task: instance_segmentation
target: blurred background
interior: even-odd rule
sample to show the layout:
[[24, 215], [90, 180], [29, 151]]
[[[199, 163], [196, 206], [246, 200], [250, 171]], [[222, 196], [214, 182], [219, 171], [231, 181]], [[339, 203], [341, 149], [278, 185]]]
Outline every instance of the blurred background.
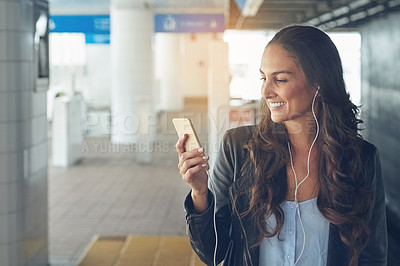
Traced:
[[[389, 265], [400, 265], [400, 181], [396, 169], [400, 162], [400, 74], [400, 0], [94, 0], [0, 0], [0, 266], [39, 265], [71, 266], [84, 264], [86, 255], [103, 236], [121, 240], [125, 248], [132, 240], [129, 236], [182, 237], [186, 235], [183, 200], [190, 188], [181, 180], [177, 167], [178, 161], [174, 146], [178, 138], [170, 120], [175, 117], [187, 117], [192, 120], [212, 166], [220, 139], [228, 128], [257, 123], [261, 84], [258, 70], [264, 47], [280, 28], [293, 24], [311, 25], [326, 31], [335, 43], [341, 55], [347, 88], [354, 103], [363, 107], [360, 115], [364, 122], [362, 136], [377, 146], [380, 152], [386, 195], [389, 242]], [[188, 265], [197, 265], [192, 256]], [[117, 258], [121, 257], [124, 249], [120, 247]], [[123, 265], [115, 259], [112, 265]]]

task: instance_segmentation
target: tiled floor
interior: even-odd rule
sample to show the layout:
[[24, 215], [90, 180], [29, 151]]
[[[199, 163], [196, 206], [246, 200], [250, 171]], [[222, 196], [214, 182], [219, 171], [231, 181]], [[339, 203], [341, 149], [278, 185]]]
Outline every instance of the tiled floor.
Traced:
[[[85, 154], [81, 163], [68, 169], [49, 167], [49, 220], [50, 264], [56, 266], [71, 266], [75, 264], [85, 247], [95, 235], [124, 236], [131, 234], [136, 235], [185, 235], [185, 223], [183, 207], [183, 200], [189, 188], [180, 178], [177, 167], [177, 157], [173, 150], [173, 143], [170, 151], [155, 155], [154, 164], [142, 165], [136, 163], [136, 156], [141, 154], [126, 152], [89, 152]], [[91, 138], [85, 139], [85, 143], [99, 143], [105, 145], [110, 142], [107, 138]]]

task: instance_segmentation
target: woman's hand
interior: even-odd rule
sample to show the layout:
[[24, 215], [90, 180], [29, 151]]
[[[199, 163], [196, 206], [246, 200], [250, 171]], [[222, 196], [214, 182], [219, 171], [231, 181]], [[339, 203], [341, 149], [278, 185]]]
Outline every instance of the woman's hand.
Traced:
[[204, 155], [204, 148], [195, 149], [188, 151], [185, 150], [185, 143], [187, 139], [187, 135], [186, 134], [179, 139], [176, 145], [176, 149], [178, 153], [179, 157], [179, 162], [178, 167], [183, 180], [191, 186], [192, 190], [191, 194], [193, 201], [194, 207], [197, 213], [201, 213], [205, 211], [208, 207], [208, 188], [207, 184], [208, 178], [206, 171], [208, 167], [207, 161], [209, 160], [209, 157]]

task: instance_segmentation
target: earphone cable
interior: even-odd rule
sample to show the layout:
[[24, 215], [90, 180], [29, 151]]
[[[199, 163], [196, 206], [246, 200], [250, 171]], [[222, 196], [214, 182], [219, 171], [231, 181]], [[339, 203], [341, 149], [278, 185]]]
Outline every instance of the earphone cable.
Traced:
[[210, 189], [213, 194], [214, 200], [214, 207], [213, 218], [213, 222], [215, 238], [215, 245], [213, 259], [213, 266], [217, 266], [216, 262], [216, 258], [218, 242], [218, 236], [216, 224], [216, 194], [213, 183], [212, 179], [211, 179], [209, 174], [209, 170], [206, 170], [206, 171], [210, 185]]
[[310, 157], [312, 149], [316, 141], [319, 134], [319, 129], [320, 131], [319, 125], [314, 109], [314, 105], [316, 97], [319, 91], [319, 88], [318, 88], [313, 99], [312, 104], [312, 112], [314, 119], [316, 123], [316, 134], [314, 139], [310, 147], [307, 160], [307, 174], [305, 178], [298, 184], [297, 178], [293, 163], [293, 157], [291, 151], [290, 143], [288, 140], [288, 147], [290, 158], [291, 167], [293, 172], [296, 186], [294, 195], [297, 212], [299, 217], [299, 221], [303, 232], [303, 244], [301, 252], [294, 264], [295, 265], [297, 264], [303, 253], [305, 248], [306, 238], [305, 231], [301, 217], [299, 205], [297, 198], [297, 194], [299, 186], [309, 177], [310, 171]]

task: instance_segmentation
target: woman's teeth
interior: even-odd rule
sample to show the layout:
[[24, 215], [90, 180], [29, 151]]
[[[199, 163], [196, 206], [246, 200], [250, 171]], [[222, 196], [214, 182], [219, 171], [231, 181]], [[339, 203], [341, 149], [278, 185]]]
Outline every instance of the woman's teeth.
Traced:
[[273, 107], [278, 107], [283, 105], [287, 103], [285, 102], [278, 102], [272, 103], [271, 101], [270, 106]]

